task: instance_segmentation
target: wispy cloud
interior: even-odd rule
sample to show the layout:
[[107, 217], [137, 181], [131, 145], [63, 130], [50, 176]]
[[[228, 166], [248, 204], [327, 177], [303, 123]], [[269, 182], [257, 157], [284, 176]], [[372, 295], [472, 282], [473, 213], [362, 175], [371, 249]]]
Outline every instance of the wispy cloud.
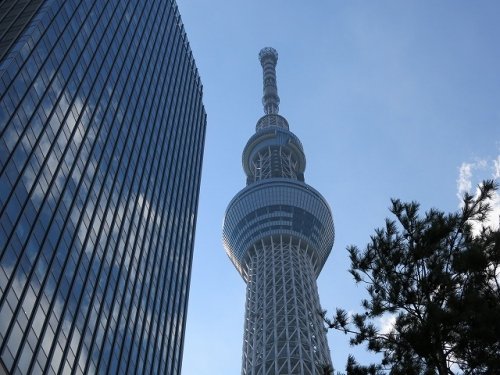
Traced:
[[381, 334], [389, 334], [394, 328], [396, 321], [396, 315], [394, 314], [389, 314], [391, 315], [386, 315], [382, 316], [379, 320], [379, 330]]
[[[481, 183], [483, 179], [489, 179], [500, 180], [500, 154], [494, 159], [481, 159], [471, 163], [463, 162], [459, 169], [459, 176], [457, 180], [457, 195], [460, 200], [460, 204], [462, 204], [462, 198], [464, 193], [472, 193], [473, 186], [476, 186]], [[496, 191], [489, 202], [491, 209], [490, 214], [483, 224], [486, 226], [495, 229], [499, 229], [500, 211], [500, 195]], [[474, 192], [476, 196], [480, 193], [477, 186]], [[478, 225], [473, 228], [477, 232], [481, 229]]]
[[457, 195], [460, 200], [463, 194], [470, 191], [472, 186], [472, 181], [471, 183], [472, 175], [472, 169], [474, 165], [473, 163], [462, 163], [459, 170], [459, 177], [457, 181]]
[[498, 179], [500, 179], [500, 154], [495, 161], [494, 159], [493, 161], [494, 169], [493, 174], [493, 178]]

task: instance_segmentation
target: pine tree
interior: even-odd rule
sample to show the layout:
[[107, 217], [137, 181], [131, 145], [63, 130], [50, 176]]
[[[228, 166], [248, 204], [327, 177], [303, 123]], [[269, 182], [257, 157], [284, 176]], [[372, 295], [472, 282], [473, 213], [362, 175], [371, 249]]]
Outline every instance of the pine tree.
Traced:
[[[383, 354], [381, 363], [363, 367], [350, 355], [346, 368], [347, 374], [500, 374], [500, 232], [484, 225], [491, 210], [489, 202], [498, 187], [493, 181], [483, 181], [476, 196], [465, 194], [461, 211], [447, 214], [433, 208], [422, 217], [419, 216], [419, 204], [415, 202], [405, 203], [393, 198], [391, 211], [397, 220], [386, 219], [385, 226], [377, 230], [363, 251], [354, 246], [348, 247], [351, 263], [350, 272], [356, 282], [366, 285], [369, 298], [362, 301], [363, 313], [348, 316], [345, 310], [338, 309], [332, 319], [325, 318], [328, 327], [351, 334], [351, 345], [367, 344], [368, 350]], [[376, 327], [375, 320], [388, 314], [395, 316], [395, 323], [390, 333], [382, 333]]]

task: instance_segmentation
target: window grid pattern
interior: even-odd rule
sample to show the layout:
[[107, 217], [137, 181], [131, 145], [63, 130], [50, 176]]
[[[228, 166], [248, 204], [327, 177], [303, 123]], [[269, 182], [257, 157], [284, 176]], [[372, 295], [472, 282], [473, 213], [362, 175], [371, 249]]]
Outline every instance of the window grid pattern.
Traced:
[[42, 0], [5, 0], [0, 3], [0, 62], [7, 53], [9, 49], [14, 43], [29, 22], [36, 13], [38, 9], [43, 2]]
[[174, 1], [127, 1], [63, 0], [44, 2], [0, 64], [0, 317], [0, 359], [10, 373], [79, 374], [126, 374], [130, 373], [179, 374], [199, 191], [206, 118], [202, 102], [202, 87], [177, 8]]
[[310, 244], [311, 252], [315, 266], [315, 275], [318, 276], [331, 250], [334, 240], [334, 231], [333, 220], [330, 207], [324, 198], [312, 187], [302, 182], [286, 178], [270, 178], [251, 184], [237, 194], [229, 204], [225, 214], [223, 228], [223, 243], [227, 253], [241, 275], [245, 279], [246, 269], [246, 264], [245, 260], [248, 255], [248, 249], [262, 238], [281, 234], [292, 235]]

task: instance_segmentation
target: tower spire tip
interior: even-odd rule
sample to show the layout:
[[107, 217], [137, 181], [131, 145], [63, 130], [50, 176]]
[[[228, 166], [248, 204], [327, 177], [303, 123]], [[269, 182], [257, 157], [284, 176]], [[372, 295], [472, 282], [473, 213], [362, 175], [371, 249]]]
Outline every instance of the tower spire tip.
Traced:
[[280, 101], [277, 90], [276, 76], [276, 72], [275, 68], [278, 60], [278, 53], [273, 47], [264, 47], [259, 53], [259, 59], [263, 69], [263, 96], [262, 101], [264, 108], [264, 112], [267, 114], [277, 114], [279, 110], [279, 105]]
[[274, 48], [270, 47], [265, 47], [261, 49], [259, 53], [259, 59], [262, 65], [263, 59], [268, 58], [273, 58], [275, 65], [278, 59], [278, 54], [276, 50]]

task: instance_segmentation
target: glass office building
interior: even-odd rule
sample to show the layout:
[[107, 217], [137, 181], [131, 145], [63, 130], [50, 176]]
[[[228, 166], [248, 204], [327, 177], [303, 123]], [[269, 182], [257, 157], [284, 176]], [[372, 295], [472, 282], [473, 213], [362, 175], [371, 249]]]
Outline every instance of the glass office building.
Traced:
[[35, 2], [5, 0], [1, 5], [2, 56], [0, 65], [0, 373], [19, 374], [179, 374], [180, 370], [206, 123], [206, 116], [202, 101], [202, 86], [176, 4], [173, 0], [48, 0]]
[[289, 130], [288, 120], [278, 114], [279, 100], [277, 89], [275, 68], [279, 54], [272, 48], [264, 48], [259, 55], [263, 71], [264, 94], [263, 101], [265, 115], [258, 120], [255, 133], [249, 140], [244, 148], [242, 160], [248, 185], [234, 197], [227, 208], [223, 226], [223, 239], [225, 250], [247, 285], [242, 375], [313, 375], [324, 374], [331, 365], [331, 360], [322, 319], [316, 280], [332, 248], [334, 239], [334, 226], [330, 207], [322, 195], [303, 181], [306, 161], [301, 141]]
[[28, 24], [38, 11], [39, 7], [43, 4], [43, 0], [4, 0], [0, 2], [0, 62], [7, 53]]

